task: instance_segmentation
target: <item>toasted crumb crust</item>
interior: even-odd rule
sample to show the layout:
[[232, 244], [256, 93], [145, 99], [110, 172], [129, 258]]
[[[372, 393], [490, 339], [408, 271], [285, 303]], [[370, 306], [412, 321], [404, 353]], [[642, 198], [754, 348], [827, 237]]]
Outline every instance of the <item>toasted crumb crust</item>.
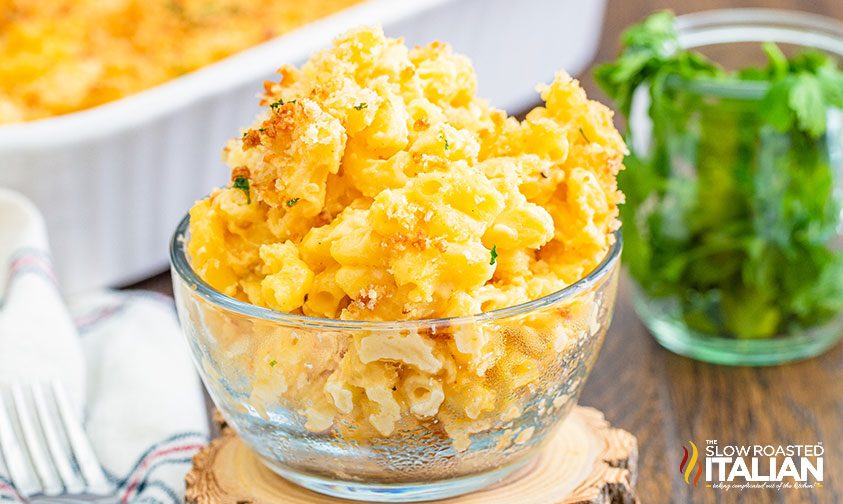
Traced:
[[[551, 84], [538, 87], [545, 105], [534, 109], [520, 122], [476, 97], [476, 78], [468, 60], [440, 41], [408, 50], [400, 40], [386, 38], [379, 28], [361, 28], [339, 37], [331, 48], [317, 54], [301, 68], [281, 66], [278, 81], [265, 83], [260, 103], [266, 108], [251, 127], [227, 146], [223, 156], [232, 169], [232, 180], [241, 175], [250, 179], [251, 202], [232, 188], [220, 189], [192, 209], [190, 250], [196, 270], [216, 289], [255, 304], [320, 317], [383, 320], [464, 315], [516, 304], [545, 295], [581, 278], [600, 262], [613, 243], [613, 232], [618, 228], [617, 205], [624, 200], [615, 183], [626, 149], [606, 107], [588, 99], [577, 81], [561, 72]], [[278, 242], [305, 272], [294, 276], [272, 255]], [[312, 285], [288, 285], [283, 278], [312, 278]]]

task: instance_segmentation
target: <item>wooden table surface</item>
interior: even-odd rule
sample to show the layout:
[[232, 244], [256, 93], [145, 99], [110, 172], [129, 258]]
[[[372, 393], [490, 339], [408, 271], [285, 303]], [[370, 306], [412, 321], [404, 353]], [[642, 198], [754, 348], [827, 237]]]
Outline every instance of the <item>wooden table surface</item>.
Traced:
[[[671, 353], [658, 345], [632, 311], [628, 284], [623, 284], [613, 324], [595, 368], [584, 390], [580, 403], [601, 409], [614, 425], [627, 429], [638, 437], [640, 449], [638, 492], [644, 502], [843, 503], [843, 343], [813, 360], [772, 368], [724, 367], [697, 362]], [[821, 441], [826, 449], [824, 488], [781, 491], [746, 490], [729, 492], [686, 485], [679, 470], [684, 445], [693, 440], [701, 449], [707, 439], [718, 439], [720, 444], [812, 444]], [[609, 60], [616, 55], [619, 35], [624, 27], [653, 11], [668, 8], [678, 14], [716, 8], [749, 7], [796, 9], [827, 15], [843, 21], [843, 0], [609, 0], [602, 42], [596, 62]], [[605, 99], [587, 76], [582, 76], [591, 97]]]
[[[720, 502], [843, 503], [843, 343], [814, 360], [772, 368], [743, 368], [716, 366], [693, 361], [670, 353], [656, 343], [633, 312], [628, 283], [623, 281], [614, 321], [594, 370], [584, 390], [580, 403], [601, 409], [614, 425], [628, 430], [638, 437], [640, 449], [638, 493], [644, 503], [688, 502]], [[783, 491], [746, 490], [725, 492], [701, 486], [695, 488], [685, 484], [679, 470], [684, 445], [690, 440], [702, 447], [707, 439], [717, 439], [722, 444], [813, 444], [820, 441], [825, 447], [824, 488]], [[843, 19], [843, 0], [761, 0], [757, 1], [703, 0], [609, 0], [602, 43], [596, 61], [608, 60], [616, 53], [618, 36], [624, 27], [657, 9], [670, 8], [678, 13], [714, 8], [739, 7], [768, 7], [797, 9], [820, 13]], [[136, 286], [170, 292], [169, 276], [163, 275]], [[604, 99], [588, 77], [582, 76], [591, 96]]]

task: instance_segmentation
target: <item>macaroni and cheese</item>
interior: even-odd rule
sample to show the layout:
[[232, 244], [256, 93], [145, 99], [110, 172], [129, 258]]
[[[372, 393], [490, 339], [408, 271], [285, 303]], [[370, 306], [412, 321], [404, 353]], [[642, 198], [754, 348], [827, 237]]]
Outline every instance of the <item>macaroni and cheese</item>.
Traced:
[[[331, 48], [316, 54], [302, 68], [281, 67], [281, 81], [265, 83], [262, 115], [223, 151], [232, 172], [232, 185], [214, 191], [191, 209], [188, 250], [194, 270], [212, 287], [238, 300], [279, 311], [329, 319], [387, 321], [464, 316], [512, 306], [550, 294], [584, 277], [604, 259], [613, 243], [621, 194], [615, 185], [626, 148], [606, 107], [588, 99], [576, 80], [563, 73], [539, 90], [544, 103], [519, 121], [476, 97], [476, 77], [469, 61], [441, 42], [411, 49], [375, 28], [361, 28], [338, 38]], [[597, 311], [608, 309], [585, 293], [560, 310], [540, 312], [513, 323], [457, 325], [437, 331], [361, 331], [349, 336], [331, 332], [316, 335], [270, 324], [243, 326], [231, 321], [218, 320], [217, 344], [253, 378], [252, 401], [269, 406], [281, 402], [301, 412], [310, 431], [351, 428], [355, 437], [387, 436], [409, 424], [433, 421], [465, 449], [470, 434], [488, 428], [492, 419], [519, 415], [518, 391], [544, 383], [582, 338], [597, 332]]]
[[0, 124], [33, 120], [73, 112], [105, 103], [154, 86], [260, 43], [355, 3], [360, 0], [289, 0], [281, 1], [235, 0], [54, 0], [47, 1], [0, 0]]

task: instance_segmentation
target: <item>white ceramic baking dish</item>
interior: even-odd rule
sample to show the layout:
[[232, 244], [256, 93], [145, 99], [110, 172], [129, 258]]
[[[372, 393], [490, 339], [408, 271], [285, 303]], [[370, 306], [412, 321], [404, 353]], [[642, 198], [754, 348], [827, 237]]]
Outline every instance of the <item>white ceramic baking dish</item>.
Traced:
[[405, 37], [410, 44], [426, 43], [434, 39], [444, 40], [471, 57], [479, 74], [480, 94], [510, 111], [519, 111], [536, 100], [534, 84], [550, 81], [555, 70], [563, 68], [574, 74], [584, 69], [596, 51], [606, 0], [371, 0], [155, 88], [90, 110], [29, 123], [0, 126], [0, 185], [15, 189], [32, 199], [45, 215], [58, 274], [66, 291], [73, 292], [95, 287], [128, 283], [163, 270], [167, 263], [167, 242], [178, 221], [193, 201], [227, 180], [227, 172], [219, 158], [224, 142], [253, 119], [258, 110], [256, 96], [264, 79], [276, 79], [275, 70], [283, 63], [301, 64], [313, 51], [328, 45], [337, 33], [360, 24], [382, 24], [389, 35]]

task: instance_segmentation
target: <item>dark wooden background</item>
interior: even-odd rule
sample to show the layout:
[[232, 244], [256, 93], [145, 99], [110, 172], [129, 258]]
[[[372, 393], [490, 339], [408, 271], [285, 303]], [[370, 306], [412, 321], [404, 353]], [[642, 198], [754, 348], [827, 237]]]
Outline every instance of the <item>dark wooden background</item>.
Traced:
[[[637, 435], [640, 449], [638, 493], [644, 503], [692, 502], [789, 503], [843, 503], [843, 344], [814, 360], [772, 368], [734, 368], [699, 363], [673, 354], [658, 346], [632, 311], [628, 284], [623, 281], [614, 321], [599, 359], [579, 403], [601, 409], [613, 424]], [[721, 444], [812, 444], [821, 441], [826, 449], [824, 488], [784, 491], [745, 490], [724, 492], [701, 486], [694, 488], [685, 484], [679, 470], [683, 445], [692, 440], [702, 448], [706, 439], [717, 439]], [[773, 7], [805, 10], [843, 19], [843, 0], [768, 0], [746, 1], [710, 0], [609, 0], [602, 42], [596, 63], [612, 58], [616, 54], [618, 37], [623, 28], [655, 10], [669, 8], [678, 14], [706, 9], [736, 7]], [[169, 277], [164, 275], [135, 286], [170, 292]], [[605, 99], [586, 74], [581, 77], [591, 96]]]
[[[704, 364], [672, 354], [658, 346], [635, 315], [629, 301], [629, 289], [623, 284], [612, 328], [580, 402], [603, 410], [611, 422], [630, 431], [638, 437], [640, 451], [638, 492], [644, 502], [843, 503], [843, 343], [824, 355], [809, 361], [772, 368], [736, 368]], [[696, 488], [685, 485], [679, 470], [683, 445], [692, 440], [701, 448], [707, 439], [718, 439], [721, 443], [754, 444], [823, 443], [826, 450], [824, 488], [796, 490], [785, 492], [750, 490], [724, 492], [700, 486]], [[843, 0], [763, 0], [749, 1], [705, 0], [609, 0], [602, 42], [596, 62], [608, 60], [616, 54], [618, 37], [624, 27], [653, 11], [668, 8], [678, 14], [716, 8], [759, 7], [803, 10], [823, 14], [843, 20]], [[582, 75], [590, 96], [604, 99], [588, 76]]]

